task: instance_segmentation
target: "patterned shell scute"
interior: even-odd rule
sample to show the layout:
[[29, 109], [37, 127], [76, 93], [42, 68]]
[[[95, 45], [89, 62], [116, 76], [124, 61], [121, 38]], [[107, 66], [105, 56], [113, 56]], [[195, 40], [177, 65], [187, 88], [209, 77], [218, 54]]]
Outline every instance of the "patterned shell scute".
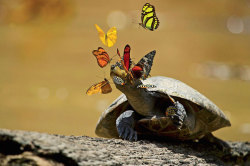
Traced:
[[146, 90], [152, 91], [156, 91], [173, 96], [179, 97], [193, 102], [194, 103], [200, 105], [200, 106], [205, 108], [211, 112], [212, 113], [221, 117], [225, 119], [227, 119], [226, 117], [218, 107], [211, 101], [203, 95], [196, 90], [192, 88], [186, 84], [178, 80], [171, 78], [159, 76], [155, 77], [152, 77], [147, 79], [143, 81], [143, 84], [152, 84], [156, 86], [155, 88], [150, 88]]

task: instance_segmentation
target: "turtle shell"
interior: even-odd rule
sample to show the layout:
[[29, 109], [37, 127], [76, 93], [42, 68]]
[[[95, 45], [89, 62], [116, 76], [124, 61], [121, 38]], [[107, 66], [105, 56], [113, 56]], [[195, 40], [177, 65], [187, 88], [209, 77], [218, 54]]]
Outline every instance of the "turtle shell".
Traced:
[[[152, 88], [148, 88], [147, 90], [171, 96], [173, 98], [187, 104], [195, 105], [197, 108], [194, 113], [196, 118], [202, 121], [203, 128], [198, 127], [196, 133], [200, 133], [200, 135], [211, 132], [223, 127], [230, 126], [230, 122], [224, 114], [216, 105], [203, 95], [194, 89], [182, 82], [175, 79], [161, 76], [151, 77], [147, 79], [142, 81], [144, 85], [145, 84], [155, 85]], [[120, 114], [129, 109], [132, 109], [125, 95], [123, 94], [117, 98], [103, 113], [100, 118], [96, 127], [95, 133], [99, 136], [109, 138], [119, 138], [117, 131], [116, 126], [116, 120]], [[185, 140], [185, 135], [181, 137]], [[197, 135], [192, 135], [192, 140], [193, 138]], [[191, 139], [191, 137], [190, 137], [186, 139]], [[188, 107], [184, 106], [186, 109]]]

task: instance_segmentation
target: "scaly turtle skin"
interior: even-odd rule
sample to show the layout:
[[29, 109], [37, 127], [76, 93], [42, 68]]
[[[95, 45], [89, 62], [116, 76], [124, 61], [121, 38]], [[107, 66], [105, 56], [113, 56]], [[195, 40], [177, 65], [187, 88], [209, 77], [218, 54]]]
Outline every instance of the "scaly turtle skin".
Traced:
[[[123, 67], [119, 61], [115, 65], [111, 66], [111, 72], [110, 74], [112, 78], [120, 77], [124, 83], [120, 85], [118, 81], [114, 81], [116, 86], [123, 94], [110, 105], [107, 110], [105, 110], [99, 120], [95, 131], [98, 136], [109, 138], [121, 138], [126, 140], [135, 141], [141, 136], [145, 135], [162, 137], [164, 139], [173, 138], [171, 139], [188, 140], [197, 140], [204, 138], [212, 142], [216, 142], [221, 148], [228, 147], [226, 143], [214, 137], [211, 132], [223, 127], [230, 126], [230, 122], [219, 108], [212, 102], [199, 92], [182, 82], [171, 78], [159, 76], [148, 78], [144, 80], [135, 78], [133, 82], [127, 73], [125, 72]], [[144, 62], [146, 66], [143, 66], [144, 72], [142, 75], [145, 77], [145, 73], [149, 74], [154, 59], [155, 51], [152, 51], [141, 59], [139, 62]], [[151, 88], [138, 88], [139, 85], [152, 85]]]

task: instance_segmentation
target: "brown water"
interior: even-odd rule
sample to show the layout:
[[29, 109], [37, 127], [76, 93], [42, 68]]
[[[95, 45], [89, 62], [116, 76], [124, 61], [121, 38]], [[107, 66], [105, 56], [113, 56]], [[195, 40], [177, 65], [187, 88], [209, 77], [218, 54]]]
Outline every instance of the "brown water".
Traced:
[[[147, 1], [155, 5], [160, 24], [159, 28], [155, 32], [148, 31], [138, 26], [141, 8], [146, 1], [84, 1], [55, 0], [49, 3], [28, 1], [6, 1], [0, 0], [0, 84], [0, 128], [17, 129], [71, 135], [85, 135], [94, 136], [95, 126], [101, 113], [121, 93], [113, 87], [113, 93], [105, 95], [98, 94], [89, 97], [84, 93], [91, 85], [109, 77], [109, 66], [102, 69], [97, 65], [96, 60], [91, 52], [99, 46], [104, 47], [111, 56], [116, 54], [116, 48], [122, 50], [126, 44], [130, 44], [132, 60], [136, 62], [147, 53], [153, 50], [157, 51], [151, 75], [155, 76], [159, 75], [173, 77], [186, 83], [201, 92], [219, 106], [231, 120], [232, 127], [221, 129], [215, 132], [216, 136], [229, 140], [250, 140], [250, 82], [239, 79], [214, 79], [197, 75], [197, 65], [211, 61], [234, 65], [250, 65], [250, 6], [249, 1], [221, 1], [217, 2], [203, 1], [190, 1], [186, 2], [168, 1]], [[94, 24], [98, 24], [105, 32], [112, 26], [118, 26], [118, 40], [114, 47], [110, 48], [105, 47], [99, 40]]]

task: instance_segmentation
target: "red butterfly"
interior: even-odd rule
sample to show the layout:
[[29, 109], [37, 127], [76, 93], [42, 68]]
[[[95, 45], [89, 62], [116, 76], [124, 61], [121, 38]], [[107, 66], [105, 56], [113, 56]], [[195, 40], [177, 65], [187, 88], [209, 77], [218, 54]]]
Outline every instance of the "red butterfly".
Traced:
[[132, 68], [132, 73], [131, 75], [130, 68], [131, 62], [130, 55], [130, 51], [131, 49], [129, 45], [127, 44], [124, 49], [123, 62], [125, 67], [126, 67], [125, 71], [126, 69], [128, 74], [129, 72], [130, 74], [132, 79], [133, 77], [137, 78], [141, 78], [141, 77], [143, 73], [143, 66], [140, 66], [142, 65], [138, 63], [137, 65]]
[[151, 67], [153, 64], [153, 59], [156, 53], [155, 49], [154, 51], [152, 51], [143, 57], [132, 69], [132, 73], [135, 78], [140, 78], [144, 80], [145, 79], [148, 77], [151, 69]]
[[133, 75], [136, 79], [141, 78], [141, 77], [143, 73], [143, 71], [142, 67], [136, 65], [136, 67], [135, 65], [132, 69], [132, 73]]
[[120, 55], [118, 48], [117, 51], [117, 53], [120, 58], [121, 63], [127, 74], [129, 74], [130, 78], [132, 78], [133, 81], [133, 76], [131, 72], [129, 70], [131, 62], [130, 59], [130, 46], [128, 45], [126, 45], [124, 49], [124, 55], [122, 59]]
[[131, 49], [129, 45], [127, 44], [124, 49], [124, 53], [123, 58], [124, 64], [128, 71], [130, 68], [131, 61], [130, 58], [130, 51]]

